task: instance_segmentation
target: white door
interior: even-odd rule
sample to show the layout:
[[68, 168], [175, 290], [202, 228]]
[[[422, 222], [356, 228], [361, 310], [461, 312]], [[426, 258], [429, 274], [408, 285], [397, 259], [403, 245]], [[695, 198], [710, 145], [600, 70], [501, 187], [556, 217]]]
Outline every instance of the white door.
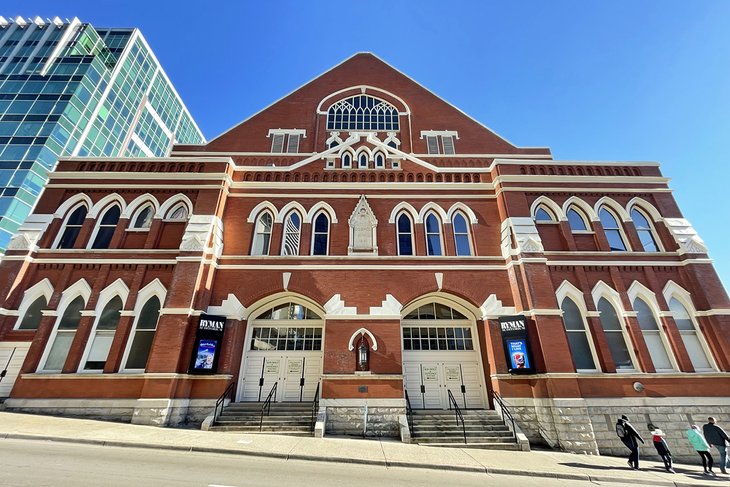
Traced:
[[9, 397], [11, 391], [17, 378], [30, 346], [30, 342], [5, 342], [0, 344], [0, 371], [6, 371], [5, 375], [0, 382], [0, 397]]
[[275, 384], [277, 385], [275, 401], [282, 402], [312, 401], [320, 378], [321, 362], [321, 353], [271, 352], [260, 352], [254, 351], [247, 354], [244, 367], [244, 373], [239, 383], [239, 401], [265, 401]]
[[446, 358], [450, 358], [445, 354], [437, 352], [417, 352], [409, 353], [405, 352], [403, 365], [405, 388], [408, 394], [411, 407], [415, 409], [449, 409], [449, 390], [460, 408], [478, 409], [485, 408], [486, 404], [484, 390], [482, 384], [481, 371], [478, 362], [450, 360], [437, 361], [423, 360], [427, 358], [440, 358], [433, 355], [442, 355]]

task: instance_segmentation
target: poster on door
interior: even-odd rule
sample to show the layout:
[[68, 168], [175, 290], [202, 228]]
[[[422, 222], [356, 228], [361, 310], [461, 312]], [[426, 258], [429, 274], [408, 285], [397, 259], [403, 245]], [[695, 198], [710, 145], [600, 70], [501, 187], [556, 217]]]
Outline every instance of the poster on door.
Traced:
[[461, 371], [459, 366], [445, 366], [445, 375], [447, 381], [461, 381]]
[[424, 382], [429, 381], [438, 381], [438, 366], [422, 366], [422, 376]]
[[291, 375], [297, 375], [297, 376], [301, 375], [302, 369], [302, 361], [298, 360], [293, 360], [288, 362], [288, 374]]
[[280, 366], [280, 359], [271, 360], [273, 359], [267, 359], [265, 363], [265, 369], [264, 371], [265, 375], [278, 375]]

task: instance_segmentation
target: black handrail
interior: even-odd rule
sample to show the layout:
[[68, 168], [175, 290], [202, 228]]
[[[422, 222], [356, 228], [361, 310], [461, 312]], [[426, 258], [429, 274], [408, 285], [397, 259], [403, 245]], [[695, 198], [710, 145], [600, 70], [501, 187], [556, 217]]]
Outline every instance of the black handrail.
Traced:
[[275, 382], [266, 399], [262, 406], [261, 410], [260, 423], [260, 431], [262, 431], [264, 411], [266, 411], [267, 415], [270, 415], [270, 410], [272, 399], [273, 398], [275, 403], [275, 396], [277, 388], [278, 382]]
[[317, 386], [312, 403], [312, 409], [311, 428], [313, 432], [316, 424], [316, 420], [319, 408], [319, 397], [320, 383], [318, 383]]
[[515, 429], [515, 422], [514, 418], [503, 399], [496, 391], [492, 390], [491, 393], [494, 402], [498, 404], [502, 412], [503, 420], [505, 417], [511, 421], [513, 435], [516, 443], [518, 442], [517, 437], [517, 433]]
[[455, 400], [453, 395], [450, 389], [448, 391], [447, 389], [449, 401], [449, 409], [451, 409], [452, 403], [456, 414], [456, 420], [457, 426], [461, 422], [464, 438], [464, 443], [467, 444], [467, 438], [465, 428], [465, 424], [463, 416], [459, 407]]
[[[225, 399], [230, 395], [232, 395], [232, 393], [235, 383], [232, 381], [226, 388], [222, 394], [218, 399], [215, 405], [213, 420], [214, 425], [220, 415], [223, 411]], [[231, 396], [231, 401], [233, 399]]]
[[404, 390], [405, 395], [407, 419], [410, 433], [413, 434], [413, 413], [412, 409], [407, 390]]

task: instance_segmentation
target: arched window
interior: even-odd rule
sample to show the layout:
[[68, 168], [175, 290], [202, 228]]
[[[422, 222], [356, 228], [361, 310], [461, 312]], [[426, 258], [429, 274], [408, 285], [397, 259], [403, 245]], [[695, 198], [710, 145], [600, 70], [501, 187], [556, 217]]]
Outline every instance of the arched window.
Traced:
[[143, 306], [134, 326], [130, 340], [131, 340], [124, 369], [133, 370], [144, 370], [146, 367], [158, 322], [161, 305], [159, 298], [153, 295]]
[[555, 218], [552, 213], [548, 209], [543, 206], [539, 206], [535, 213], [535, 222], [554, 222]]
[[253, 320], [253, 326], [250, 350], [308, 350], [317, 351], [322, 349], [322, 318], [314, 311], [303, 305], [296, 303], [288, 302], [276, 306], [265, 311]]
[[597, 370], [591, 347], [589, 343], [590, 338], [587, 332], [583, 316], [578, 307], [572, 299], [565, 297], [561, 305], [561, 309], [563, 313], [562, 317], [574, 363], [577, 370]]
[[387, 102], [375, 98], [370, 95], [358, 95], [336, 102], [328, 109], [327, 130], [342, 130], [346, 131], [357, 130], [388, 131], [399, 131], [399, 125], [398, 110]]
[[252, 246], [251, 255], [269, 255], [269, 249], [272, 229], [273, 219], [269, 212], [264, 212], [258, 217], [255, 227], [255, 232]]
[[466, 218], [460, 213], [456, 213], [452, 220], [452, 226], [454, 234], [456, 253], [457, 256], [468, 256], [472, 255], [470, 237], [469, 229]]
[[712, 363], [701, 341], [701, 336], [694, 320], [684, 305], [673, 296], [668, 303], [678, 329], [695, 371], [709, 371], [714, 370]]
[[410, 217], [405, 213], [401, 213], [397, 219], [397, 235], [398, 255], [414, 255], [412, 223]]
[[120, 318], [120, 312], [123, 307], [122, 299], [116, 295], [104, 308], [98, 320], [90, 341], [90, 346], [86, 360], [83, 366], [83, 370], [103, 370], [105, 366], [112, 343]]
[[350, 154], [349, 153], [345, 153], [342, 157], [342, 167], [345, 168], [349, 168], [351, 167], [352, 159]]
[[359, 154], [358, 161], [358, 167], [360, 168], [364, 168], [364, 169], [368, 168], [368, 158], [367, 153], [363, 152]]
[[645, 301], [639, 297], [633, 300], [633, 307], [637, 314], [637, 319], [652, 360], [654, 366], [657, 371], [668, 371], [674, 369], [663, 340], [657, 322], [653, 313]]
[[47, 301], [45, 296], [40, 296], [29, 306], [22, 320], [17, 329], [22, 330], [37, 330], [40, 324], [42, 317], [41, 311], [47, 308]]
[[474, 339], [472, 332], [470, 320], [457, 310], [443, 304], [433, 302], [421, 306], [411, 311], [403, 319], [403, 350], [430, 350], [467, 351], [474, 350]]
[[653, 234], [653, 230], [648, 220], [643, 213], [633, 207], [630, 214], [636, 229], [644, 251], [649, 252], [658, 252], [659, 248]]
[[587, 231], [588, 229], [585, 218], [576, 209], [571, 207], [566, 214], [570, 227], [572, 231]]
[[626, 251], [627, 248], [623, 238], [621, 228], [615, 216], [605, 208], [601, 208], [599, 212], [599, 217], [609, 244], [611, 251]]
[[84, 221], [87, 215], [88, 211], [87, 207], [82, 204], [71, 212], [64, 226], [62, 235], [58, 242], [57, 247], [59, 249], [69, 249], [73, 248]]
[[328, 255], [329, 227], [329, 220], [325, 212], [321, 212], [314, 218], [314, 229], [312, 239], [312, 246], [311, 255]]
[[285, 220], [283, 241], [282, 244], [282, 255], [299, 255], [301, 228], [301, 217], [296, 211], [292, 211]]
[[98, 225], [97, 231], [91, 247], [93, 249], [108, 249], [110, 244], [119, 220], [121, 211], [119, 205], [114, 205], [105, 212]]
[[426, 216], [424, 228], [425, 227], [427, 250], [427, 255], [436, 256], [442, 256], [441, 227], [439, 219], [432, 213], [430, 213]]
[[56, 332], [54, 337], [52, 334], [52, 341], [44, 364], [41, 370], [48, 371], [62, 371], [64, 365], [81, 318], [81, 312], [85, 306], [84, 298], [78, 295], [66, 308], [56, 327]]
[[137, 229], [147, 229], [150, 227], [154, 213], [154, 207], [151, 205], [145, 205], [137, 214], [133, 221], [132, 228]]
[[187, 206], [183, 203], [180, 203], [172, 209], [168, 214], [167, 219], [177, 221], [183, 221], [188, 219], [189, 213]]
[[600, 321], [615, 365], [618, 370], [633, 370], [634, 366], [631, 357], [620, 322], [615, 309], [606, 298], [601, 298], [598, 302], [597, 308], [600, 314]]
[[375, 167], [377, 168], [381, 168], [381, 169], [385, 167], [385, 159], [383, 154], [381, 153], [377, 153], [375, 157]]

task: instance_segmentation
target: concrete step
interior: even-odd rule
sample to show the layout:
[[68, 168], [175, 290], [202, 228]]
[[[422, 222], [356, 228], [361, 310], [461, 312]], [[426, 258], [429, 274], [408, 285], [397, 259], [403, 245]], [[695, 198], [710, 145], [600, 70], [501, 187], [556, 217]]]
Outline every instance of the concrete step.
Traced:
[[[412, 433], [412, 437], [417, 438], [450, 437], [463, 437], [464, 433], [461, 429], [454, 429], [452, 430], [417, 430]], [[490, 437], [513, 438], [512, 431], [485, 431], [481, 430], [471, 431], [467, 430], [466, 433], [467, 437]]]
[[421, 444], [424, 446], [430, 447], [453, 448], [459, 448], [482, 449], [495, 450], [518, 451], [519, 449], [518, 445], [514, 442], [506, 443], [485, 443], [471, 442], [466, 444], [462, 443], [433, 443]]
[[289, 436], [295, 436], [306, 437], [314, 435], [310, 428], [298, 430], [290, 429], [282, 429], [276, 428], [259, 430], [258, 426], [254, 428], [250, 428], [239, 426], [221, 426], [217, 425], [210, 428], [211, 431], [230, 432], [238, 432], [256, 434], [282, 435]]
[[[463, 435], [461, 436], [442, 436], [418, 437], [413, 439], [420, 444], [435, 444], [443, 443], [445, 444], [464, 443]], [[491, 436], [473, 436], [467, 435], [467, 443], [478, 443], [489, 444], [514, 443], [505, 437]]]

